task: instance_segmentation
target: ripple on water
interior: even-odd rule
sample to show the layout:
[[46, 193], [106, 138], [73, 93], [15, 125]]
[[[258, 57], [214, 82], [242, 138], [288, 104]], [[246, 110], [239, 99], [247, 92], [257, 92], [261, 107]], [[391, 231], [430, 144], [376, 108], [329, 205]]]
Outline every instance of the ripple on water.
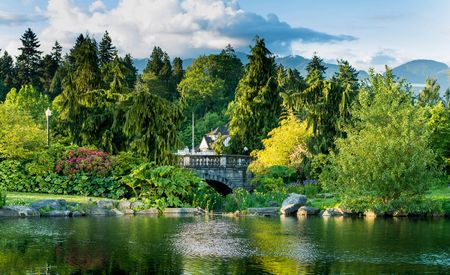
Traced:
[[173, 236], [171, 240], [176, 252], [186, 256], [201, 257], [244, 257], [253, 255], [255, 252], [250, 246], [247, 240], [241, 237], [241, 229], [234, 223], [224, 220], [211, 220], [209, 221], [192, 223], [188, 223], [181, 226], [178, 233]]

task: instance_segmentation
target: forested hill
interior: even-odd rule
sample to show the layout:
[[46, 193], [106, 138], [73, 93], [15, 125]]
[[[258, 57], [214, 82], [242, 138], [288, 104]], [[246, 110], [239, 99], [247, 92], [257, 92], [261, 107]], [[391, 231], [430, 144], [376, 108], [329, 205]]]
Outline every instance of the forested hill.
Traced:
[[[432, 60], [419, 59], [417, 60], [412, 60], [397, 67], [393, 68], [393, 72], [397, 77], [406, 79], [408, 82], [412, 83], [414, 88], [418, 89], [422, 88], [427, 78], [430, 77], [436, 78], [441, 88], [441, 93], [445, 92], [445, 89], [450, 87], [449, 69], [450, 69], [448, 65], [444, 63]], [[312, 60], [298, 55], [293, 56], [277, 57], [276, 62], [288, 68], [297, 69], [302, 75], [306, 75], [306, 66]], [[338, 66], [336, 64], [324, 63], [327, 68], [326, 73], [327, 78], [332, 76], [338, 70]], [[134, 64], [140, 73], [143, 71], [149, 59], [135, 59]], [[241, 60], [243, 64], [248, 64], [247, 54], [240, 52], [236, 52], [237, 57]], [[188, 58], [183, 60], [183, 66], [185, 69], [192, 64], [194, 58]], [[360, 79], [366, 78], [368, 75], [367, 71], [360, 70], [358, 75]]]

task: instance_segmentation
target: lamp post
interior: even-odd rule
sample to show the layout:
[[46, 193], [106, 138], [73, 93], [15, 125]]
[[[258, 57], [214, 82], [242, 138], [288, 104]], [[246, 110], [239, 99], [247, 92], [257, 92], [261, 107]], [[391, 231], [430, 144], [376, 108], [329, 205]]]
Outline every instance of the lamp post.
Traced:
[[47, 110], [45, 112], [46, 117], [47, 121], [47, 145], [50, 146], [50, 117], [52, 113], [50, 109], [48, 107]]

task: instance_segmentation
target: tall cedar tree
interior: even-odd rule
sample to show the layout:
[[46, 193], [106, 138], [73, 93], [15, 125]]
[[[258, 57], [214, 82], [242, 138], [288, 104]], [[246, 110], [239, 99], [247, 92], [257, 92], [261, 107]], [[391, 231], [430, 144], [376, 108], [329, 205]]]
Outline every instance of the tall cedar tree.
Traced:
[[56, 73], [61, 64], [62, 54], [62, 48], [60, 44], [56, 41], [52, 49], [51, 53], [44, 56], [41, 62], [40, 71], [41, 79], [43, 86], [44, 93], [48, 94], [52, 99], [59, 94], [53, 93], [52, 89], [52, 85]]
[[236, 93], [236, 99], [230, 104], [229, 111], [231, 119], [229, 129], [232, 136], [230, 150], [235, 153], [242, 154], [248, 154], [253, 150], [262, 148], [262, 140], [267, 137], [268, 132], [277, 126], [281, 109], [281, 98], [277, 88], [274, 59], [271, 53], [266, 47], [263, 39], [257, 37], [255, 46], [251, 48], [251, 52], [249, 56], [249, 63], [246, 67], [243, 77], [240, 81]]
[[183, 66], [183, 62], [181, 58], [177, 57], [175, 57], [173, 61], [172, 68], [173, 68], [172, 73], [172, 77], [175, 84], [176, 85], [178, 85], [180, 83], [184, 76], [185, 70], [184, 72]]
[[31, 84], [35, 87], [42, 87], [39, 78], [39, 72], [38, 74], [42, 51], [39, 51], [40, 44], [36, 35], [29, 27], [25, 32], [20, 39], [23, 46], [18, 48], [21, 52], [17, 59], [17, 81], [16, 86], [19, 87], [25, 84]]

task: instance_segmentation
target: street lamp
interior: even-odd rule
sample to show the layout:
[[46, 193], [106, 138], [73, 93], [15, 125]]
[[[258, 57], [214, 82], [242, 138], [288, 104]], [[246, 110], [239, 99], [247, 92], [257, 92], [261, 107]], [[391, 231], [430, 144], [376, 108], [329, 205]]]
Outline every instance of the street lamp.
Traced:
[[50, 109], [48, 107], [46, 111], [45, 112], [45, 113], [47, 120], [47, 145], [50, 146], [50, 117], [52, 113]]

